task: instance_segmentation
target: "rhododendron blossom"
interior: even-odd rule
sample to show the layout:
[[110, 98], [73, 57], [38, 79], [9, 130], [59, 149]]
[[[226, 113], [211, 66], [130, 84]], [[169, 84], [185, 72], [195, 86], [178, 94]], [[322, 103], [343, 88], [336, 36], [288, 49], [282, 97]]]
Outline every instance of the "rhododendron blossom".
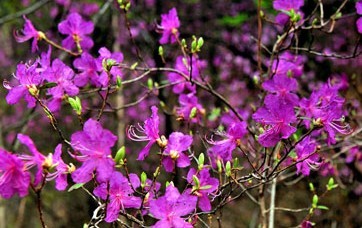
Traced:
[[29, 172], [25, 170], [25, 165], [17, 156], [6, 151], [0, 148], [0, 196], [7, 199], [10, 198], [15, 194], [17, 194], [21, 197], [25, 197], [28, 193], [28, 189], [30, 185], [30, 176]]
[[[217, 178], [215, 178], [211, 177], [210, 172], [208, 168], [204, 168], [201, 170], [197, 170], [193, 168], [191, 168], [188, 173], [187, 176], [187, 181], [193, 185], [193, 187], [190, 193], [198, 197], [198, 207], [203, 211], [209, 211], [212, 209], [209, 197], [209, 195], [213, 195], [213, 193], [215, 193], [218, 188], [219, 182]], [[194, 175], [195, 175], [199, 183], [195, 183]]]
[[111, 157], [111, 149], [115, 144], [117, 137], [108, 130], [104, 129], [103, 128], [100, 123], [92, 119], [90, 119], [85, 122], [84, 127], [82, 131], [75, 132], [71, 137], [71, 144], [74, 150], [78, 153], [80, 153], [80, 155], [77, 154], [73, 155], [76, 159], [82, 162], [82, 165], [73, 172], [72, 175], [73, 180], [77, 183], [85, 183], [91, 180], [93, 176], [93, 172], [96, 171], [96, 179], [100, 182], [104, 182], [108, 180], [111, 176], [113, 172], [115, 163]]
[[[120, 211], [124, 212], [126, 208], [138, 208], [141, 206], [142, 200], [138, 197], [131, 195], [134, 193], [134, 189], [140, 186], [140, 182], [138, 178], [135, 174], [130, 174], [131, 183], [128, 182], [128, 179], [118, 172], [113, 172], [110, 179], [109, 184], [109, 192], [107, 192], [107, 183], [103, 183], [94, 190], [94, 194], [99, 197], [105, 200], [107, 199], [107, 195], [109, 194], [109, 202], [106, 209], [106, 215], [105, 222], [112, 222], [116, 220]], [[131, 188], [130, 183], [132, 186]]]
[[12, 105], [18, 103], [21, 98], [24, 98], [28, 104], [28, 108], [35, 107], [36, 103], [36, 99], [34, 98], [38, 93], [39, 91], [37, 87], [42, 84], [43, 80], [43, 76], [38, 73], [37, 69], [38, 63], [36, 62], [29, 66], [24, 64], [18, 64], [16, 71], [15, 77], [18, 81], [20, 85], [12, 87], [5, 81], [4, 85], [9, 91], [8, 95], [6, 96], [6, 100], [8, 104]]
[[20, 143], [24, 145], [28, 148], [31, 153], [31, 155], [22, 154], [19, 158], [25, 162], [26, 169], [31, 169], [32, 167], [36, 167], [36, 172], [34, 180], [34, 185], [36, 186], [44, 180], [45, 175], [48, 171], [52, 165], [52, 161], [51, 156], [47, 157], [38, 151], [33, 141], [29, 136], [22, 134], [18, 134], [17, 138], [20, 142]]
[[162, 32], [162, 36], [160, 40], [160, 44], [175, 43], [179, 35], [179, 33], [178, 29], [180, 26], [180, 22], [175, 8], [173, 8], [167, 13], [169, 14], [162, 14], [161, 17], [161, 23], [159, 27], [158, 25], [158, 29]]
[[296, 164], [297, 172], [297, 173], [301, 173], [305, 176], [307, 176], [310, 174], [310, 170], [313, 169], [317, 169], [321, 163], [319, 161], [320, 159], [318, 154], [311, 154], [316, 152], [317, 146], [314, 140], [310, 139], [310, 137], [306, 137], [305, 139], [296, 146], [297, 160], [298, 161], [300, 162]]
[[232, 159], [232, 152], [235, 148], [241, 144], [241, 140], [243, 136], [247, 133], [246, 127], [247, 129], [247, 127], [245, 122], [233, 122], [225, 133], [219, 133], [217, 134], [221, 136], [226, 138], [224, 139], [219, 141], [209, 140], [208, 142], [213, 145], [208, 149], [208, 153], [212, 161], [213, 166], [216, 166], [217, 159], [223, 162], [231, 161]]
[[258, 140], [260, 144], [266, 147], [272, 147], [276, 145], [281, 139], [286, 139], [292, 135], [297, 129], [289, 124], [296, 122], [296, 117], [294, 111], [291, 107], [284, 105], [281, 101], [269, 99], [265, 99], [265, 106], [258, 109], [253, 115], [253, 119], [257, 122], [261, 123], [264, 128], [264, 132], [260, 135], [259, 134]]
[[93, 48], [93, 41], [88, 35], [92, 33], [94, 29], [94, 25], [93, 22], [88, 21], [84, 21], [82, 17], [77, 13], [72, 13], [67, 16], [66, 20], [62, 21], [58, 26], [58, 29], [61, 34], [67, 35], [67, 37], [62, 41], [62, 45], [66, 48], [71, 50], [72, 49], [73, 49], [79, 45], [80, 48], [84, 50], [89, 50], [92, 46]]
[[190, 165], [190, 160], [186, 154], [182, 152], [186, 150], [191, 146], [192, 142], [192, 137], [188, 135], [184, 135], [183, 133], [179, 132], [173, 132], [170, 136], [165, 150], [163, 154], [163, 158], [162, 162], [164, 167], [167, 172], [172, 172], [174, 169], [175, 163], [177, 167], [186, 167]]
[[15, 35], [16, 41], [21, 43], [27, 41], [31, 39], [33, 39], [32, 44], [32, 52], [34, 52], [38, 50], [38, 40], [42, 39], [45, 35], [41, 32], [36, 30], [31, 21], [25, 16], [23, 16], [23, 17], [25, 21], [24, 28], [25, 29], [21, 30], [21, 34], [18, 32], [15, 33]]
[[197, 197], [190, 195], [187, 193], [180, 194], [176, 187], [175, 188], [171, 183], [166, 189], [165, 195], [151, 201], [150, 202], [150, 214], [155, 218], [160, 220], [152, 227], [158, 228], [169, 227], [188, 227], [192, 228], [193, 226], [185, 221], [182, 217], [187, 215], [191, 213], [191, 212], [195, 210], [197, 201]]
[[[163, 148], [167, 145], [167, 141], [164, 137], [160, 137], [159, 134], [159, 126], [160, 122], [158, 114], [157, 115], [158, 110], [156, 106], [151, 106], [152, 113], [151, 117], [146, 120], [145, 120], [143, 125], [139, 124], [136, 126], [130, 126], [127, 132], [130, 139], [136, 141], [149, 141], [147, 145], [142, 149], [138, 156], [138, 160], [144, 160], [148, 155], [151, 148], [153, 144], [157, 142], [158, 145]], [[141, 133], [145, 135], [137, 135], [136, 130]]]

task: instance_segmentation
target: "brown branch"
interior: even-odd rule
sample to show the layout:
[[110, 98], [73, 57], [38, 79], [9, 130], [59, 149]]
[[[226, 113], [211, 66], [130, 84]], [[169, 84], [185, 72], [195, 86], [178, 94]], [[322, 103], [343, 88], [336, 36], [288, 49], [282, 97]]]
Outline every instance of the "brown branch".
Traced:
[[28, 15], [28, 14], [32, 13], [40, 8], [49, 2], [51, 1], [49, 0], [41, 0], [39, 1], [38, 1], [32, 5], [25, 9], [17, 12], [13, 14], [7, 15], [1, 18], [0, 19], [0, 25], [8, 22], [15, 19], [20, 17], [24, 15]]

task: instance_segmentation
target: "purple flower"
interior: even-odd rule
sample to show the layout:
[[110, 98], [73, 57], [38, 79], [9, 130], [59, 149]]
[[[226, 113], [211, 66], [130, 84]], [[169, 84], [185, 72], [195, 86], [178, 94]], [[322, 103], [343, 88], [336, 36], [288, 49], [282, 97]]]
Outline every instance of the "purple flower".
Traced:
[[[138, 159], [139, 160], [144, 160], [148, 155], [151, 148], [153, 144], [157, 142], [159, 146], [164, 148], [167, 144], [167, 140], [162, 137], [159, 136], [159, 120], [158, 113], [157, 115], [158, 110], [156, 106], [151, 106], [152, 113], [151, 117], [146, 120], [143, 125], [138, 124], [136, 127], [132, 125], [128, 128], [127, 133], [128, 136], [131, 140], [136, 141], [149, 141], [147, 145], [143, 148], [139, 154]], [[145, 135], [137, 135], [135, 131], [137, 131], [136, 130], [143, 134]]]
[[[344, 99], [339, 96], [338, 91], [339, 85], [332, 86], [329, 80], [329, 83], [323, 85], [320, 89], [312, 93], [309, 99], [303, 98], [300, 103], [301, 110], [301, 114], [311, 119], [314, 119], [315, 124], [322, 128], [326, 131], [328, 135], [327, 141], [330, 145], [336, 142], [335, 138], [336, 132], [346, 135], [351, 133], [352, 131], [349, 125], [344, 122], [344, 115], [343, 107]], [[303, 121], [308, 128], [310, 124], [310, 120]]]
[[[203, 211], [209, 211], [213, 208], [211, 208], [211, 204], [208, 196], [214, 193], [218, 188], [219, 182], [217, 178], [214, 178], [210, 176], [209, 169], [207, 168], [203, 168], [203, 169], [199, 171], [195, 170], [197, 169], [191, 168], [187, 176], [187, 181], [192, 184], [193, 187], [190, 193], [197, 196], [198, 198], [198, 207]], [[195, 183], [193, 176], [195, 175], [196, 176], [199, 182], [200, 183]]]
[[[196, 86], [191, 84], [191, 82], [187, 82], [185, 78], [177, 73], [173, 72], [169, 72], [171, 73], [168, 73], [168, 80], [172, 83], [179, 83], [173, 86], [173, 92], [177, 94], [183, 93], [185, 89], [189, 92], [194, 93], [196, 92]], [[185, 58], [182, 56], [178, 56], [174, 67], [175, 69], [180, 71], [186, 75], [190, 75], [191, 66], [190, 65], [190, 58]], [[192, 59], [192, 70], [191, 74], [192, 78], [191, 80], [196, 80], [201, 77], [200, 76], [200, 70], [203, 70], [206, 66], [206, 62], [202, 60], [200, 60], [195, 57], [193, 58]]]
[[292, 107], [284, 105], [280, 100], [264, 99], [265, 106], [258, 109], [252, 116], [255, 121], [261, 123], [264, 128], [264, 132], [257, 138], [260, 144], [265, 147], [272, 147], [276, 145], [281, 139], [286, 139], [296, 131], [296, 128], [289, 125], [297, 120], [293, 109]]
[[273, 3], [273, 8], [276, 10], [282, 11], [282, 13], [279, 13], [276, 18], [276, 22], [280, 24], [285, 25], [289, 20], [290, 14], [288, 13], [292, 12], [292, 14], [298, 14], [302, 17], [303, 17], [303, 13], [300, 10], [300, 9], [304, 4], [304, 0], [274, 0]]
[[60, 102], [56, 102], [56, 105], [49, 105], [49, 107], [51, 111], [55, 111], [59, 110], [59, 107], [65, 93], [69, 95], [70, 96], [74, 96], [78, 94], [79, 92], [79, 88], [74, 85], [72, 81], [74, 76], [74, 73], [72, 69], [66, 65], [60, 60], [59, 59], [55, 59], [52, 64], [52, 67], [45, 71], [44, 73], [44, 77], [47, 81], [56, 83], [57, 85], [55, 87], [48, 89], [48, 94], [52, 95], [52, 99]]
[[66, 48], [71, 50], [79, 45], [84, 50], [89, 50], [92, 46], [93, 48], [93, 40], [89, 37], [85, 35], [87, 35], [92, 33], [94, 29], [94, 25], [93, 22], [89, 21], [84, 21], [81, 16], [77, 13], [72, 13], [67, 16], [66, 20], [63, 21], [59, 23], [58, 28], [58, 29], [61, 34], [68, 35], [62, 42], [62, 46]]
[[25, 197], [28, 193], [28, 189], [30, 185], [30, 175], [26, 170], [25, 172], [24, 164], [19, 158], [12, 154], [0, 148], [0, 196], [7, 199], [12, 197], [16, 193], [21, 197]]
[[79, 88], [74, 85], [72, 81], [74, 76], [74, 73], [72, 69], [66, 65], [60, 60], [59, 59], [55, 59], [52, 64], [52, 68], [47, 71], [44, 74], [45, 79], [49, 82], [54, 82], [58, 84], [54, 87], [49, 89], [48, 92], [51, 95], [55, 98], [62, 98], [66, 92], [69, 96], [74, 96], [78, 94], [79, 92]]
[[51, 181], [51, 180], [55, 179], [55, 186], [57, 190], [61, 191], [65, 190], [68, 184], [67, 181], [67, 175], [69, 172], [71, 168], [66, 164], [64, 162], [61, 157], [62, 151], [62, 145], [60, 144], [55, 148], [55, 152], [53, 156], [52, 155], [52, 160], [53, 166], [55, 166], [56, 171], [47, 175], [47, 181]]
[[359, 162], [362, 162], [362, 152], [358, 146], [355, 146], [350, 149], [348, 150], [347, 151], [346, 163], [351, 163], [356, 160]]
[[295, 55], [290, 53], [291, 52], [285, 52], [279, 56], [278, 61], [274, 61], [272, 66], [273, 72], [275, 75], [279, 75], [291, 77], [299, 77], [303, 74], [304, 64], [304, 60], [302, 56]]
[[224, 139], [219, 141], [209, 140], [208, 142], [213, 145], [213, 146], [208, 149], [208, 153], [211, 159], [213, 166], [216, 166], [216, 160], [220, 160], [224, 162], [233, 160], [232, 159], [232, 151], [241, 143], [241, 139], [247, 132], [246, 127], [247, 129], [246, 123], [244, 122], [235, 122], [230, 125], [230, 126], [227, 132], [225, 133], [219, 133], [217, 134], [226, 138]]
[[136, 174], [130, 174], [130, 184], [128, 179], [118, 172], [113, 172], [109, 182], [109, 191], [107, 195], [107, 183], [103, 183], [96, 188], [95, 187], [94, 194], [104, 200], [108, 199], [106, 198], [109, 193], [109, 202], [107, 206], [106, 212], [106, 216], [105, 221], [110, 223], [117, 220], [119, 212], [122, 211], [124, 212], [126, 208], [138, 208], [141, 206], [142, 200], [139, 198], [132, 195], [134, 193], [133, 189], [140, 186], [140, 182]]
[[11, 105], [15, 104], [19, 102], [20, 98], [24, 97], [28, 104], [27, 107], [32, 109], [36, 104], [36, 99], [32, 96], [37, 94], [39, 91], [37, 87], [43, 82], [43, 78], [37, 71], [37, 67], [38, 63], [36, 62], [29, 66], [22, 64], [18, 64], [15, 76], [19, 83], [19, 85], [14, 87], [4, 83], [5, 88], [10, 91], [6, 97], [7, 103]]
[[301, 228], [312, 228], [313, 227], [313, 223], [309, 222], [311, 221], [304, 220], [301, 225]]
[[194, 227], [189, 223], [185, 222], [185, 220], [180, 216], [185, 216], [189, 214], [196, 209], [197, 197], [190, 195], [186, 192], [181, 195], [177, 189], [171, 183], [166, 189], [165, 195], [151, 201], [150, 202], [150, 214], [155, 218], [160, 220], [152, 227], [158, 228], [171, 227], [182, 227], [186, 228], [190, 227], [190, 228]]
[[[179, 97], [179, 101], [180, 105], [181, 106], [176, 109], [178, 117], [178, 120], [184, 120], [193, 122], [197, 122], [201, 121], [201, 118], [200, 113], [202, 116], [205, 112], [201, 104], [198, 103], [198, 98], [192, 93], [188, 93], [190, 94], [181, 94]], [[194, 108], [196, 112], [191, 115]]]
[[187, 135], [182, 134], [184, 133], [178, 132], [173, 132], [170, 136], [165, 150], [163, 154], [164, 155], [162, 161], [164, 167], [167, 172], [171, 172], [174, 170], [175, 162], [177, 166], [182, 168], [190, 165], [190, 160], [189, 158], [183, 151], [187, 150], [191, 145], [193, 140], [191, 136]]
[[271, 97], [266, 99], [278, 100], [276, 99], [278, 99], [286, 105], [295, 106], [298, 104], [299, 99], [297, 95], [290, 92], [297, 91], [298, 86], [297, 81], [293, 78], [288, 77], [285, 75], [275, 75], [271, 80], [265, 81], [262, 85], [265, 90], [273, 94], [266, 95]]
[[356, 2], [355, 9], [356, 7], [356, 13], [360, 15], [362, 15], [362, 0], [358, 0], [360, 1]]
[[75, 158], [83, 163], [81, 167], [77, 169], [72, 173], [72, 177], [75, 183], [85, 183], [91, 180], [93, 175], [93, 172], [96, 171], [96, 177], [97, 181], [102, 182], [108, 181], [113, 172], [115, 163], [111, 157], [111, 149], [114, 145], [118, 138], [108, 130], [102, 128], [101, 124], [95, 120], [90, 119], [85, 122], [84, 126], [83, 131], [79, 131], [75, 133], [71, 136], [71, 144], [75, 151], [82, 153], [80, 156], [75, 155]]
[[317, 154], [310, 155], [316, 151], [317, 146], [314, 140], [311, 140], [310, 137], [306, 137], [305, 139], [296, 146], [297, 161], [302, 161], [296, 164], [297, 171], [297, 174], [301, 173], [305, 176], [309, 176], [311, 167], [312, 168], [314, 169], [318, 168], [321, 163], [317, 161], [319, 161], [319, 155]]
[[24, 16], [23, 17], [25, 21], [24, 28], [25, 29], [21, 30], [22, 35], [17, 32], [14, 34], [16, 41], [21, 43], [31, 39], [33, 39], [32, 46], [32, 52], [34, 52], [39, 49], [37, 44], [39, 39], [40, 41], [45, 35], [41, 32], [36, 30], [31, 21]]
[[18, 134], [17, 138], [21, 144], [25, 145], [28, 148], [32, 155], [26, 155], [24, 154], [18, 157], [25, 162], [25, 166], [27, 170], [31, 169], [32, 167], [36, 167], [37, 169], [34, 180], [34, 185], [36, 186], [43, 180], [44, 176], [44, 170], [48, 170], [52, 165], [52, 161], [51, 157], [47, 157], [43, 155], [43, 154], [39, 152], [31, 138], [29, 136], [22, 134]]
[[81, 72], [75, 76], [74, 81], [75, 85], [81, 87], [85, 86], [90, 80], [91, 84], [97, 87], [106, 86], [108, 83], [108, 76], [105, 74], [98, 75], [98, 71], [102, 70], [101, 64], [94, 58], [88, 53], [83, 53], [80, 58], [75, 59], [73, 64], [75, 68], [76, 68]]
[[329, 144], [333, 144], [337, 142], [336, 141], [335, 137], [337, 132], [344, 135], [347, 135], [353, 132], [349, 124], [345, 122], [343, 114], [340, 110], [336, 109], [334, 110], [332, 109], [325, 112], [323, 111], [316, 115], [318, 117], [316, 121], [317, 125], [319, 125], [323, 127], [324, 131], [326, 131], [328, 135], [327, 140], [328, 145]]
[[304, 4], [304, 0], [274, 0], [273, 3], [273, 8], [277, 10], [283, 10], [288, 11], [292, 9], [297, 10], [299, 10]]
[[161, 17], [161, 25], [157, 28], [162, 32], [162, 36], [160, 40], [160, 44], [175, 43], [179, 35], [178, 27], [179, 28], [180, 27], [180, 23], [179, 19], [177, 15], [177, 12], [175, 8], [173, 8], [167, 13], [169, 14], [162, 14]]
[[[117, 52], [111, 53], [107, 48], [103, 47], [99, 49], [99, 55], [100, 53], [99, 60], [99, 64], [102, 65], [102, 62], [105, 60], [109, 60], [109, 59], [113, 60], [117, 63], [121, 63], [122, 62], [124, 58], [122, 53], [121, 52]], [[112, 77], [112, 81], [115, 82], [117, 78], [117, 76], [121, 76], [120, 77], [123, 75], [121, 70], [120, 67], [114, 66], [113, 66], [110, 71], [110, 73]], [[101, 74], [106, 74], [103, 76], [99, 76], [108, 78], [107, 73], [104, 71], [103, 70]]]
[[361, 35], [362, 33], [362, 17], [360, 17], [356, 22], [357, 30]]

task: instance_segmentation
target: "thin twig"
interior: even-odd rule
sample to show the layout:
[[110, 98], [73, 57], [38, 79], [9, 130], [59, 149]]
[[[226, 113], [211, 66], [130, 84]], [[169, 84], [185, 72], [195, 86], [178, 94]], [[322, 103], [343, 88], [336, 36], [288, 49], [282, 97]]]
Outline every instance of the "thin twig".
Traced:
[[8, 22], [15, 19], [20, 17], [24, 15], [28, 15], [28, 14], [32, 13], [40, 8], [49, 2], [51, 1], [49, 0], [41, 0], [39, 1], [38, 1], [32, 5], [25, 9], [17, 12], [16, 13], [7, 15], [1, 18], [0, 19], [0, 25]]

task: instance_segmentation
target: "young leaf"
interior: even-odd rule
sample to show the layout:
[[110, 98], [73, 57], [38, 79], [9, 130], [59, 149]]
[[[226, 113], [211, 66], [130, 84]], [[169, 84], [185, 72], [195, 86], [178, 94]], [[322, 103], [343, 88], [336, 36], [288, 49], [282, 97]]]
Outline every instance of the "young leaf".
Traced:
[[85, 183], [77, 183], [73, 185], [68, 189], [68, 192], [70, 192], [77, 189], [81, 188]]

